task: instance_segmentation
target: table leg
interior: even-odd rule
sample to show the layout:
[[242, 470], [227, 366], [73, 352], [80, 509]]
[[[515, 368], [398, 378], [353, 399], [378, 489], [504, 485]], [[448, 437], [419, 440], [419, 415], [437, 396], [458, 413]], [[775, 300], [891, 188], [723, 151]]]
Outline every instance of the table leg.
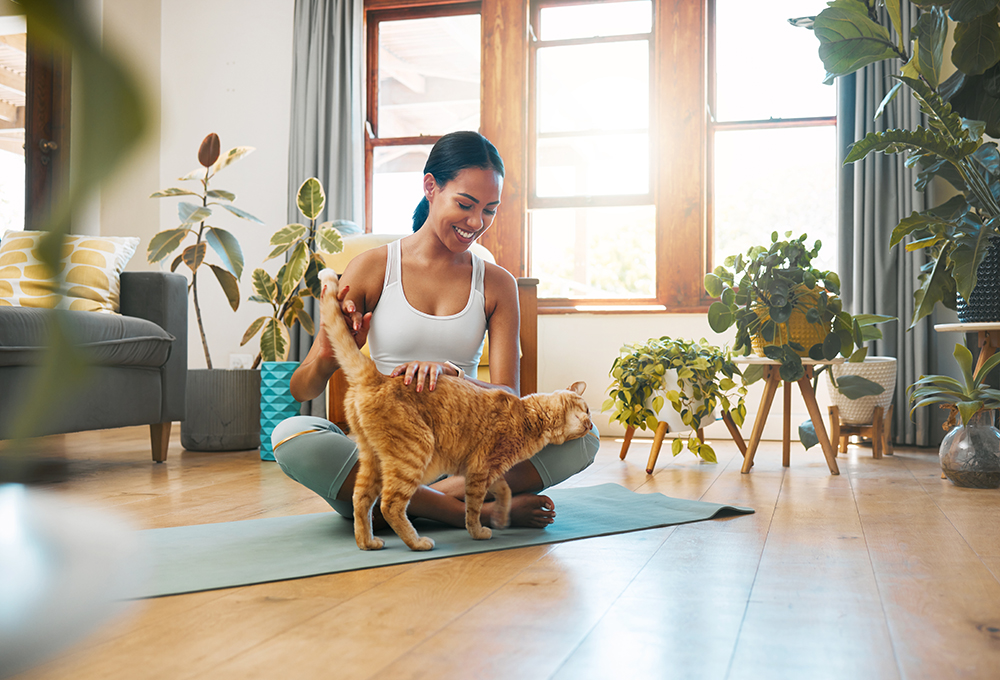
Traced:
[[655, 432], [651, 450], [646, 469], [648, 474], [652, 474], [656, 462], [661, 448], [664, 436], [669, 429], [666, 421], [660, 421]]
[[763, 429], [780, 382], [780, 378], [777, 367], [771, 366], [765, 366], [765, 377], [766, 381], [761, 405], [756, 417], [741, 472], [745, 474], [749, 473], [753, 463], [753, 458], [761, 440]]
[[831, 405], [828, 409], [830, 420], [830, 437], [832, 445], [834, 449], [835, 456], [839, 447], [841, 453], [846, 453], [840, 445], [841, 440], [840, 429], [839, 407], [836, 405]]
[[620, 453], [620, 459], [624, 460], [625, 458], [636, 428], [632, 427], [627, 427], [622, 447]]
[[835, 453], [828, 437], [821, 413], [814, 392], [811, 381], [812, 370], [807, 370], [806, 374], [798, 382], [805, 403], [828, 465], [831, 474], [840, 475]]
[[783, 421], [782, 444], [782, 463], [783, 467], [790, 467], [791, 436], [791, 394], [792, 384], [786, 380], [783, 385]]
[[1000, 344], [1000, 331], [979, 331], [978, 336], [980, 351], [974, 371], [974, 373], [978, 371], [987, 360], [993, 355]]
[[722, 419], [735, 443], [740, 451], [742, 456], [746, 457], [747, 445], [740, 430], [735, 423], [730, 414], [731, 413], [725, 412], [722, 415]]
[[873, 458], [877, 459], [881, 459], [883, 455], [884, 433], [884, 416], [882, 407], [875, 407], [873, 414], [872, 433]]

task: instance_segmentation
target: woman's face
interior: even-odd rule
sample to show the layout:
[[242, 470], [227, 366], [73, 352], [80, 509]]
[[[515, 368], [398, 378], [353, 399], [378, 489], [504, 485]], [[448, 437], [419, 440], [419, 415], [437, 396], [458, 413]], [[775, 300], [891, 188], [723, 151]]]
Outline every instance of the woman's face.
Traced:
[[424, 178], [424, 189], [430, 208], [425, 227], [430, 226], [436, 231], [440, 239], [453, 250], [464, 251], [491, 226], [500, 202], [503, 178], [492, 169], [474, 168], [465, 168], [458, 173], [454, 179], [442, 186], [438, 185], [432, 174], [427, 173]]

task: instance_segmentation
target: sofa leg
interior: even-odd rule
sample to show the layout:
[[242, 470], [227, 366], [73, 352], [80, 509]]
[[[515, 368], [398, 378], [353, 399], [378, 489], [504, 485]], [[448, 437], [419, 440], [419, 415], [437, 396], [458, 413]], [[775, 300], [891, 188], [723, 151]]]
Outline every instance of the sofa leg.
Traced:
[[150, 425], [150, 431], [152, 451], [152, 458], [154, 462], [161, 463], [165, 461], [167, 457], [172, 422], [165, 422], [163, 423], [155, 423]]

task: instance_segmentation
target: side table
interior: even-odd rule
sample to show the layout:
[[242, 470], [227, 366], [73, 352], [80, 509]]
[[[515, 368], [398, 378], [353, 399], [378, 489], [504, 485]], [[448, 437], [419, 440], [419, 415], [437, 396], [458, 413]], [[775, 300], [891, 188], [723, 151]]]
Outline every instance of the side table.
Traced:
[[974, 323], [960, 323], [936, 324], [933, 329], [938, 332], [948, 332], [977, 333], [980, 351], [974, 371], [978, 371], [981, 366], [1000, 348], [1000, 322], [976, 322]]
[[[792, 383], [781, 379], [779, 371], [780, 361], [754, 356], [733, 358], [734, 363], [750, 365], [757, 364], [763, 366], [765, 383], [763, 397], [754, 424], [745, 455], [741, 472], [745, 474], [749, 473], [776, 393], [783, 382], [783, 410], [782, 465], [786, 467], [790, 466], [791, 434], [791, 399]], [[840, 475], [836, 457], [836, 451], [828, 436], [812, 385], [815, 366], [842, 363], [844, 359], [824, 360], [815, 360], [803, 357], [802, 362], [805, 368], [805, 375], [797, 383], [808, 411], [829, 469], [832, 475]]]

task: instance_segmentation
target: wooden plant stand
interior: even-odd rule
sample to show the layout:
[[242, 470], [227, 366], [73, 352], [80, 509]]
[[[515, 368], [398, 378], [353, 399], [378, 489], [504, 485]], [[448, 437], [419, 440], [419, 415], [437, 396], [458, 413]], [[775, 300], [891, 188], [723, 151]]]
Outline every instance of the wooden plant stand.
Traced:
[[831, 440], [835, 448], [839, 445], [839, 453], [847, 453], [848, 438], [853, 435], [872, 440], [873, 458], [880, 459], [885, 455], [893, 455], [893, 448], [891, 438], [891, 428], [893, 407], [891, 403], [885, 411], [880, 407], [875, 407], [871, 424], [852, 425], [840, 422], [839, 408], [835, 405], [829, 407], [830, 428]]
[[[647, 474], [652, 474], [659, 455], [664, 437], [669, 431], [669, 425], [664, 421], [660, 421], [655, 432], [651, 450], [646, 469]], [[729, 413], [723, 412], [722, 419], [741, 453], [745, 457], [747, 447], [741, 433]], [[624, 460], [635, 431], [635, 427], [628, 427], [626, 432], [619, 459]], [[702, 427], [697, 430], [697, 437], [704, 442], [704, 431]]]

